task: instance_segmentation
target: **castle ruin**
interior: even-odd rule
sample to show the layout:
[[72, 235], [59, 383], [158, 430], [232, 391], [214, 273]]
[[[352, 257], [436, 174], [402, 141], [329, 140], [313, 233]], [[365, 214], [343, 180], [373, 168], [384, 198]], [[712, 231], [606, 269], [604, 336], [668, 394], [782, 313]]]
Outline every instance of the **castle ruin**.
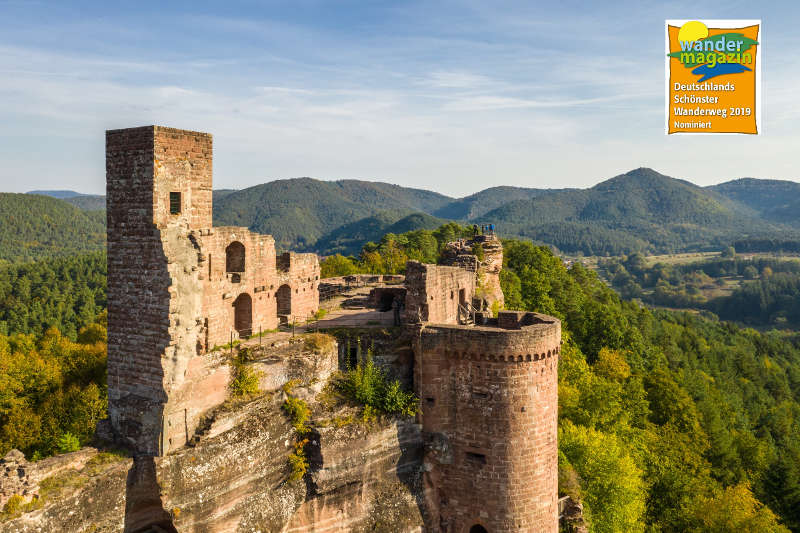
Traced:
[[211, 349], [278, 326], [279, 321], [301, 321], [318, 310], [319, 263], [315, 254], [286, 253], [277, 257], [273, 237], [256, 234], [243, 227], [212, 227], [212, 137], [208, 134], [154, 126], [106, 132], [109, 342], [108, 374], [109, 416], [115, 436], [141, 454], [161, 455], [184, 445], [192, 437], [202, 413], [226, 400], [229, 369]]
[[[109, 418], [114, 437], [141, 455], [165, 456], [182, 448], [192, 439], [204, 414], [227, 399], [231, 368], [215, 347], [313, 315], [319, 309], [320, 265], [315, 254], [276, 253], [274, 238], [237, 227], [212, 226], [212, 140], [209, 134], [152, 126], [106, 132], [108, 225], [108, 368]], [[418, 419], [424, 486], [420, 499], [426, 508], [426, 530], [445, 533], [554, 532], [558, 530], [557, 485], [557, 368], [562, 330], [558, 319], [535, 313], [490, 310], [503, 305], [498, 273], [502, 267], [502, 244], [491, 234], [449, 244], [442, 266], [408, 262], [405, 280], [403, 324], [413, 351], [413, 381], [422, 406]], [[475, 256], [479, 244], [483, 258]]]

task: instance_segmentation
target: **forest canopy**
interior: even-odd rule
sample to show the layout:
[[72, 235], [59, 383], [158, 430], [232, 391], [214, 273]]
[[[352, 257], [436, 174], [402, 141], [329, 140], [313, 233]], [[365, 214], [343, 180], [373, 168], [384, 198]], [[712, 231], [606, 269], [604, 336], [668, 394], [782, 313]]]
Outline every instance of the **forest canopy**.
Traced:
[[[576, 263], [568, 269], [550, 249], [519, 240], [505, 240], [501, 281], [507, 307], [547, 313], [562, 318], [564, 335], [559, 365], [559, 491], [580, 498], [593, 531], [800, 531], [800, 348], [796, 339], [776, 331], [760, 332], [711, 318], [683, 312], [649, 309], [636, 302], [624, 300], [593, 272]], [[0, 338], [0, 452], [16, 447], [35, 459], [89, 441], [96, 421], [105, 416], [107, 398], [105, 380], [104, 258], [92, 255], [3, 270], [4, 301], [16, 301], [17, 315], [27, 307], [41, 309], [24, 320], [3, 318], [6, 331]], [[470, 227], [449, 224], [433, 231], [425, 230], [386, 235], [378, 242], [366, 244], [359, 257], [331, 256], [322, 263], [326, 276], [356, 272], [401, 273], [408, 258], [435, 263], [445, 242], [470, 233]], [[62, 309], [73, 313], [59, 322], [68, 335], [55, 329]]]

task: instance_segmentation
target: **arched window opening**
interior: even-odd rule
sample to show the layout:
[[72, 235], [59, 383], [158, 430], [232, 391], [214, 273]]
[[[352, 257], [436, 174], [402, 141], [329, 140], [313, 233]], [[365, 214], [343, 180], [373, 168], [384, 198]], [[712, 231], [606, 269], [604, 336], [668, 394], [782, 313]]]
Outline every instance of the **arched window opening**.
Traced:
[[233, 273], [241, 273], [245, 272], [245, 248], [243, 244], [237, 241], [233, 241], [226, 249], [226, 271]]
[[291, 288], [286, 283], [285, 285], [280, 286], [276, 293], [277, 307], [277, 314], [282, 315], [291, 315], [292, 311], [291, 306], [291, 301], [292, 295]]
[[483, 526], [479, 524], [475, 524], [470, 528], [469, 533], [488, 533], [488, 531]]
[[233, 304], [234, 310], [234, 327], [237, 331], [241, 339], [249, 336], [252, 334], [252, 300], [249, 294], [243, 293], [237, 297]]

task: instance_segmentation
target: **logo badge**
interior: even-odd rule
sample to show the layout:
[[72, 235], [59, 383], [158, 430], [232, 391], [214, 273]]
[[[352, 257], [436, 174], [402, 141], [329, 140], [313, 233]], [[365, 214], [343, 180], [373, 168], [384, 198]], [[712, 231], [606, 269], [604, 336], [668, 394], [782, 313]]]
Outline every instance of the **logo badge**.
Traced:
[[665, 69], [666, 85], [665, 134], [747, 134], [756, 135], [761, 133], [761, 20], [666, 20], [666, 52]]

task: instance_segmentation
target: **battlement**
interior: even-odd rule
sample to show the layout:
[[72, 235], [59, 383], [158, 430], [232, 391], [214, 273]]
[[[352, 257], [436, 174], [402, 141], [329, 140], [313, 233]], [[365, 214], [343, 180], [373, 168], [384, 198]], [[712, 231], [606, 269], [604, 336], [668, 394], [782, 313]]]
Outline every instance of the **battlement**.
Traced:
[[[427, 440], [426, 461], [432, 470], [426, 475], [433, 488], [430, 503], [436, 510], [444, 531], [468, 531], [475, 523], [496, 532], [534, 531], [555, 533], [558, 529], [557, 488], [557, 370], [561, 339], [560, 320], [540, 314], [508, 312], [492, 325], [422, 324], [415, 339], [415, 384], [421, 401], [423, 432]], [[509, 328], [499, 327], [498, 321]]]
[[560, 321], [554, 318], [534, 313], [527, 313], [522, 316], [527, 320], [537, 320], [537, 322], [510, 328], [497, 326], [498, 318], [485, 325], [455, 325], [425, 324], [420, 333], [420, 348], [426, 352], [434, 350], [439, 351], [445, 356], [460, 359], [512, 362], [534, 362], [557, 357], [560, 352], [561, 336]]

